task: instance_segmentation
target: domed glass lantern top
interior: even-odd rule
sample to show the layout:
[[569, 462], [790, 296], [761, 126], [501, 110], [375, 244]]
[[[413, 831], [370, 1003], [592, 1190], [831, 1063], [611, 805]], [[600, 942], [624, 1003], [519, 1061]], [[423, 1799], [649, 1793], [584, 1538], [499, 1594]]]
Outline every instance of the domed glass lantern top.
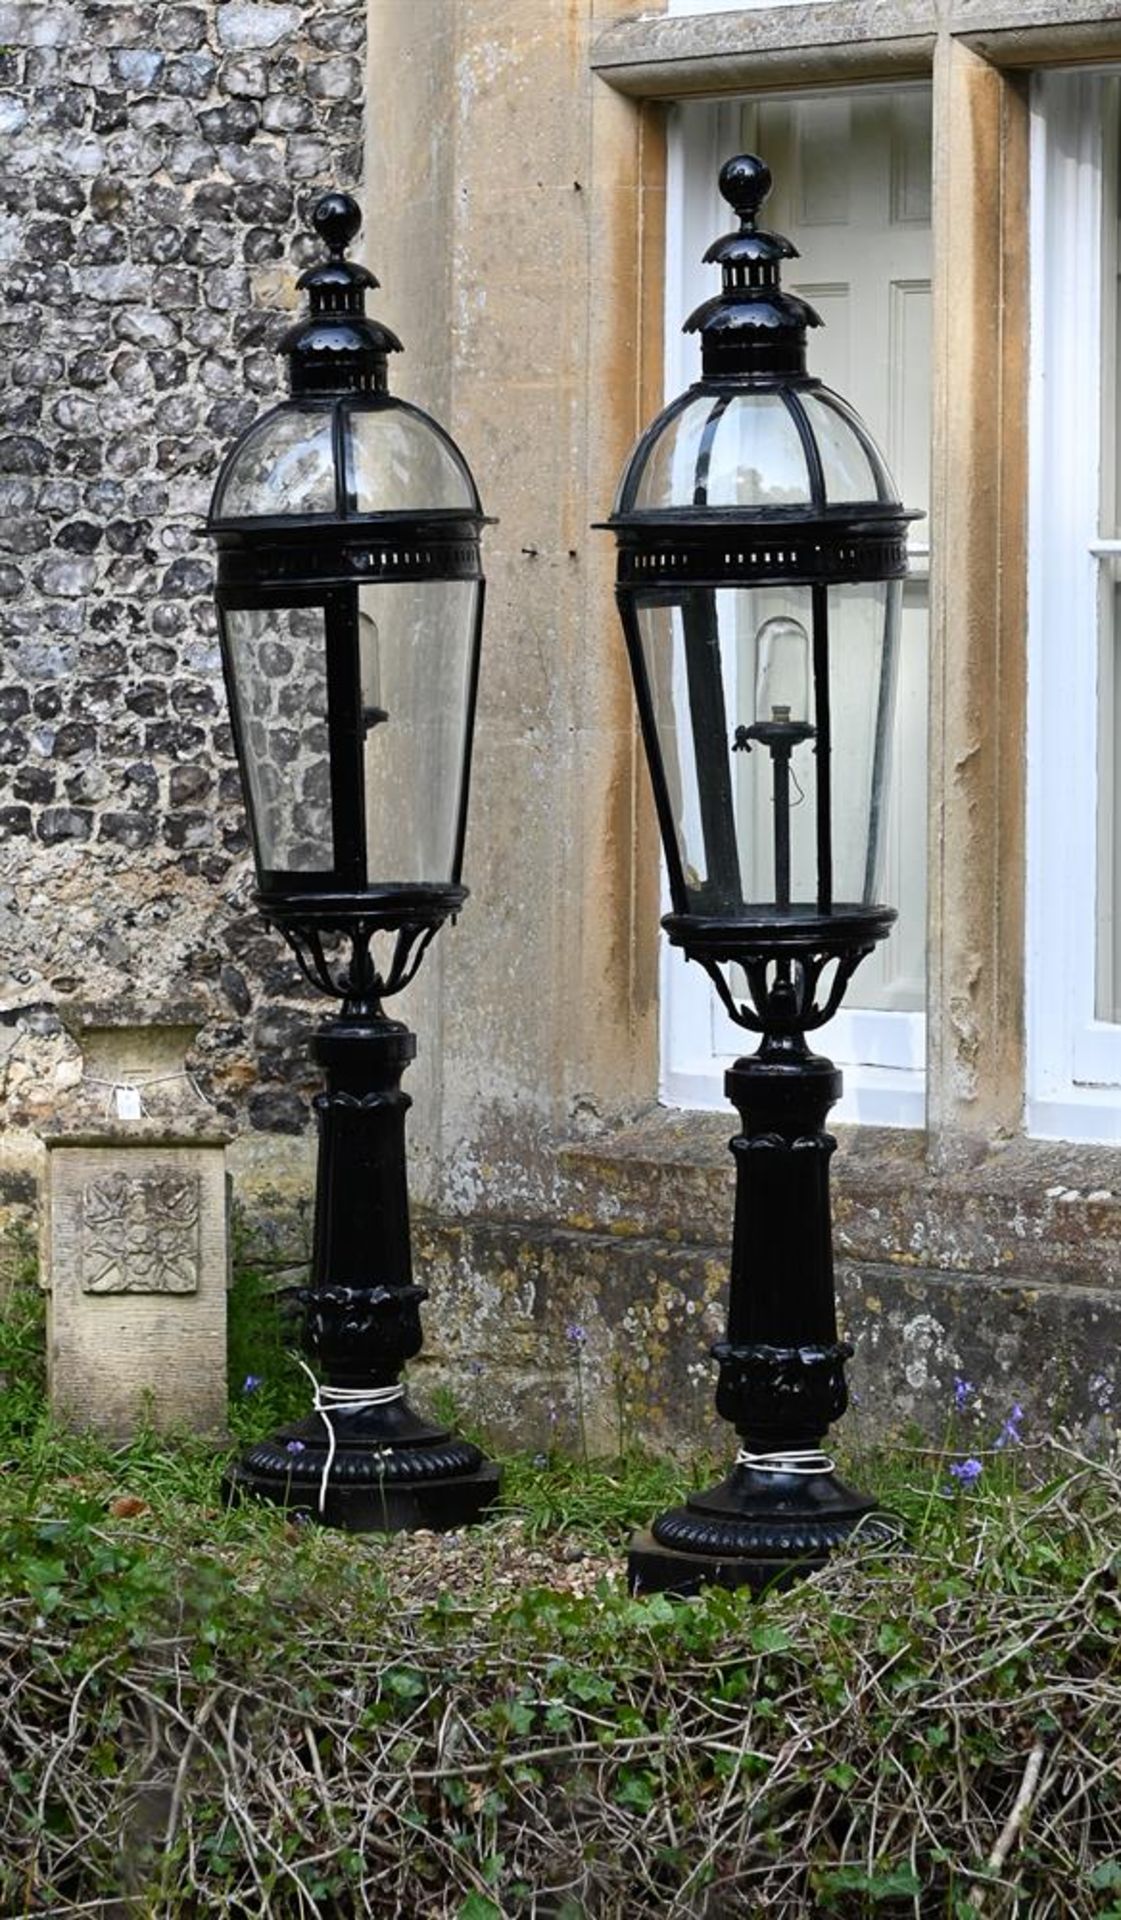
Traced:
[[847, 514], [856, 504], [895, 505], [893, 486], [881, 454], [857, 416], [839, 397], [816, 382], [813, 386], [714, 393], [708, 385], [685, 394], [661, 415], [627, 466], [615, 505], [615, 513], [672, 509], [757, 509], [769, 515], [780, 509], [825, 511], [839, 507]]
[[359, 226], [358, 207], [348, 195], [326, 194], [311, 216], [329, 254], [299, 278], [311, 309], [280, 341], [290, 369], [291, 398], [251, 425], [228, 454], [215, 488], [208, 527], [218, 548], [218, 598], [224, 665], [258, 871], [260, 906], [287, 934], [302, 927], [411, 926], [432, 930], [465, 898], [461, 876], [483, 588], [480, 560], [481, 505], [469, 468], [450, 436], [421, 409], [388, 393], [387, 358], [401, 346], [394, 332], [364, 312], [374, 275], [344, 255]]
[[213, 524], [265, 518], [426, 511], [481, 512], [470, 472], [453, 442], [425, 413], [384, 393], [376, 398], [344, 396], [325, 407], [322, 400], [302, 405], [292, 400], [250, 428], [225, 466], [212, 509]]
[[825, 959], [848, 955], [830, 1011], [859, 956], [888, 932], [896, 915], [878, 898], [907, 520], [882, 455], [855, 411], [806, 371], [806, 330], [821, 323], [810, 305], [780, 287], [780, 264], [796, 252], [789, 242], [756, 226], [771, 178], [761, 160], [741, 155], [724, 166], [719, 185], [741, 221], [704, 256], [722, 267], [722, 289], [685, 323], [701, 335], [702, 378], [666, 407], [639, 441], [623, 473], [610, 522], [618, 544], [617, 588], [663, 840], [674, 911], [664, 922], [671, 939], [710, 967], [719, 960], [798, 953], [802, 1025], [811, 1021], [812, 980]]

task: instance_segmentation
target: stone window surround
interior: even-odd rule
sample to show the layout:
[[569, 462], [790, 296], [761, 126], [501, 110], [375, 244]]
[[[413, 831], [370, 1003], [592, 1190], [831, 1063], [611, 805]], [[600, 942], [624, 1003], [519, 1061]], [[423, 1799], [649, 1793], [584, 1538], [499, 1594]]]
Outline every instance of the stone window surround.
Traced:
[[[659, 102], [690, 96], [912, 77], [931, 78], [934, 92], [935, 262], [932, 517], [930, 889], [927, 1156], [932, 1169], [970, 1162], [999, 1141], [1020, 1141], [1016, 1158], [1032, 1160], [1035, 1142], [1023, 1141], [1027, 396], [1028, 74], [1034, 67], [1121, 59], [1121, 0], [1062, 0], [1062, 21], [1046, 0], [830, 0], [726, 14], [617, 20], [601, 33], [590, 51], [592, 73], [656, 125]], [[653, 136], [641, 141], [641, 190], [656, 205], [664, 192], [664, 144]], [[645, 262], [646, 274], [660, 276], [660, 220], [653, 217]], [[953, 251], [954, 283], [938, 267]], [[1120, 1165], [1116, 1149], [1096, 1149]]]

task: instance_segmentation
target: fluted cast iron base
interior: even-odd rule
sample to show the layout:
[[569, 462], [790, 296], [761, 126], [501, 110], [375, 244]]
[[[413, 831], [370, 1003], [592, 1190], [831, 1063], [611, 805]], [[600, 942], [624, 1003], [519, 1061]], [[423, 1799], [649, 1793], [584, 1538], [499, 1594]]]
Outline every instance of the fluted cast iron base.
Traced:
[[421, 1420], [404, 1400], [361, 1412], [341, 1411], [330, 1414], [337, 1442], [322, 1507], [320, 1501], [329, 1442], [323, 1419], [317, 1413], [283, 1428], [274, 1436], [249, 1446], [225, 1474], [227, 1498], [249, 1497], [267, 1501], [331, 1526], [355, 1532], [391, 1532], [420, 1529], [447, 1531], [473, 1522], [499, 1497], [501, 1473], [472, 1443]]
[[900, 1522], [848, 1486], [833, 1472], [806, 1474], [761, 1472], [738, 1464], [725, 1480], [658, 1518], [651, 1529], [633, 1536], [628, 1557], [628, 1581], [632, 1591], [693, 1595], [705, 1584], [731, 1588], [748, 1587], [754, 1592], [785, 1587], [826, 1565], [829, 1555], [856, 1537], [869, 1548], [883, 1548], [900, 1540]]

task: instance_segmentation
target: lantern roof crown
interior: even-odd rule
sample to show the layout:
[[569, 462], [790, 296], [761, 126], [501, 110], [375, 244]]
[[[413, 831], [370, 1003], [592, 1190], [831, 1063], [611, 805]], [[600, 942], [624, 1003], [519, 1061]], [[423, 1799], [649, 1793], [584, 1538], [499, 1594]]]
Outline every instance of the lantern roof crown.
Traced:
[[760, 158], [749, 154], [732, 157], [722, 167], [719, 178], [720, 192], [739, 217], [740, 227], [718, 239], [705, 251], [704, 262], [721, 264], [723, 289], [692, 312], [683, 331], [700, 333], [705, 378], [805, 375], [805, 331], [822, 323], [812, 306], [781, 288], [781, 261], [798, 257], [798, 251], [784, 236], [757, 227], [757, 215], [773, 184], [770, 170]]
[[358, 204], [349, 194], [333, 192], [320, 196], [312, 210], [310, 224], [328, 247], [328, 258], [303, 271], [296, 285], [309, 296], [310, 314], [285, 332], [279, 346], [288, 359], [292, 395], [324, 395], [387, 390], [387, 354], [402, 350], [402, 343], [391, 329], [365, 314], [365, 293], [380, 283], [365, 266], [344, 257], [362, 222]]
[[[329, 523], [353, 534], [367, 521], [407, 527], [416, 521], [445, 522], [444, 535], [474, 542], [483, 518], [477, 490], [464, 457], [449, 434], [423, 409], [387, 391], [386, 357], [402, 346], [394, 333], [364, 312], [366, 292], [380, 283], [367, 267], [344, 257], [361, 224], [358, 205], [350, 195], [331, 192], [317, 198], [310, 223], [326, 246], [328, 256], [304, 270], [296, 284], [308, 295], [310, 312], [285, 333], [279, 345], [289, 361], [291, 396], [246, 427], [227, 455], [214, 488], [208, 525], [223, 545], [269, 547], [274, 565], [299, 566], [316, 578], [337, 572], [337, 553], [324, 542]], [[428, 546], [397, 539], [380, 551], [379, 566], [427, 565]], [[314, 543], [298, 550], [276, 545], [302, 526]]]

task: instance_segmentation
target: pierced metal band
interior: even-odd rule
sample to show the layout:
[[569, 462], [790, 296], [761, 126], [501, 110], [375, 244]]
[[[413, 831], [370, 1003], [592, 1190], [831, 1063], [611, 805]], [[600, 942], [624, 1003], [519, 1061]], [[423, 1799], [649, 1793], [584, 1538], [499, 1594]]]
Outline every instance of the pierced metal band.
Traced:
[[477, 580], [481, 578], [480, 539], [468, 520], [445, 530], [422, 526], [399, 530], [356, 525], [351, 529], [332, 520], [319, 529], [303, 527], [286, 530], [281, 538], [270, 529], [219, 533], [218, 584], [220, 590], [260, 590], [289, 583], [316, 586], [380, 580]]
[[663, 531], [647, 523], [643, 528], [617, 529], [619, 540], [617, 579], [619, 590], [763, 584], [774, 580], [789, 584], [867, 582], [905, 577], [909, 569], [906, 534], [895, 528], [877, 533], [844, 525], [834, 530], [820, 522], [808, 529], [773, 524], [755, 530], [741, 521], [726, 532], [709, 529], [693, 532], [683, 526]]

